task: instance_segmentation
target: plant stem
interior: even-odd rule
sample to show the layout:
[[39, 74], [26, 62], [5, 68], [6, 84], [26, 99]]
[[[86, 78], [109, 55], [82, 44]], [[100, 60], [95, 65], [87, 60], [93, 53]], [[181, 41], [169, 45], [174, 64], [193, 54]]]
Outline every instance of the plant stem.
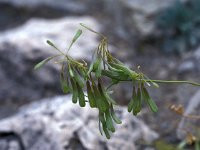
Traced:
[[[191, 81], [177, 80], [150, 80], [142, 79], [143, 81], [150, 82], [163, 83], [184, 83], [193, 85], [198, 86], [200, 86], [200, 83], [193, 82]], [[139, 80], [140, 80], [140, 79], [139, 78]]]

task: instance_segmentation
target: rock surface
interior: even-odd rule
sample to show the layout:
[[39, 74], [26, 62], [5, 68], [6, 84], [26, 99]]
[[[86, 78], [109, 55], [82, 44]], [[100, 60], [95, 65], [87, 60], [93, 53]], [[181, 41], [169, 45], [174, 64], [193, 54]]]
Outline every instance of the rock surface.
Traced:
[[105, 137], [101, 136], [98, 130], [98, 113], [96, 109], [92, 109], [87, 106], [84, 108], [79, 107], [78, 105], [74, 105], [71, 101], [71, 95], [66, 96], [62, 96], [49, 99], [45, 99], [40, 102], [35, 102], [26, 106], [22, 107], [20, 111], [14, 116], [0, 121], [0, 135], [5, 134], [3, 133], [10, 134], [13, 140], [8, 142], [7, 137], [3, 138], [0, 136], [0, 146], [1, 150], [12, 150], [4, 147], [11, 147], [11, 145], [19, 146], [19, 150], [23, 150], [22, 145], [25, 150], [62, 150], [67, 149], [80, 150], [84, 149], [97, 150], [102, 150], [106, 149], [111, 150], [131, 149], [132, 150], [137, 149], [133, 143], [139, 139], [143, 139], [147, 142], [151, 142], [159, 136], [146, 125], [144, 123], [127, 112], [126, 108], [122, 107], [117, 107], [117, 114], [122, 120], [123, 124], [117, 125], [117, 129], [110, 140], [106, 140]]
[[79, 12], [79, 13], [87, 11], [90, 7], [91, 3], [92, 5], [92, 0], [85, 0], [84, 2], [80, 0], [75, 0], [77, 1], [71, 0], [60, 0], [55, 2], [54, 0], [22, 0], [1, 0], [0, 3], [5, 3], [13, 5], [17, 7], [24, 7], [33, 9], [38, 7], [42, 7], [41, 8], [45, 6], [46, 7], [51, 7], [57, 9], [61, 9], [73, 12]]
[[[114, 16], [116, 32], [120, 37], [124, 37], [128, 38], [131, 34], [137, 36], [137, 38], [143, 37], [143, 38], [149, 35], [156, 35], [157, 31], [156, 24], [156, 17], [158, 16], [159, 12], [166, 8], [174, 3], [174, 0], [167, 0], [163, 1], [159, 0], [130, 0], [126, 1], [122, 0], [105, 0], [105, 4], [108, 12]], [[181, 0], [181, 2], [185, 2], [187, 0]]]
[[200, 109], [199, 111], [200, 103], [200, 90], [196, 92], [192, 98], [188, 100], [189, 102], [185, 110], [184, 116], [190, 116], [188, 117], [183, 117], [181, 120], [177, 129], [177, 136], [182, 140], [184, 140], [188, 134], [189, 133], [193, 135], [199, 139], [200, 137], [200, 120], [199, 122], [200, 116]]
[[[46, 40], [48, 39], [54, 42], [64, 52], [72, 39], [74, 35], [79, 27], [79, 23], [82, 22], [95, 29], [99, 31], [99, 26], [96, 21], [92, 18], [86, 17], [68, 17], [66, 18], [52, 20], [38, 19], [33, 19], [29, 21], [22, 26], [5, 32], [0, 32], [0, 84], [1, 82], [0, 91], [0, 103], [6, 103], [0, 111], [4, 111], [8, 107], [12, 109], [16, 109], [11, 105], [13, 104], [20, 105], [26, 102], [43, 98], [43, 97], [55, 95], [55, 93], [61, 93], [59, 81], [59, 66], [52, 63], [50, 63], [42, 69], [38, 71], [33, 70], [35, 64], [39, 62], [48, 57], [59, 53], [47, 44], [46, 45]], [[82, 59], [91, 60], [91, 54], [96, 47], [97, 42], [96, 35], [85, 30], [84, 33], [70, 51], [70, 55], [76, 59]], [[5, 112], [0, 114], [6, 114]]]

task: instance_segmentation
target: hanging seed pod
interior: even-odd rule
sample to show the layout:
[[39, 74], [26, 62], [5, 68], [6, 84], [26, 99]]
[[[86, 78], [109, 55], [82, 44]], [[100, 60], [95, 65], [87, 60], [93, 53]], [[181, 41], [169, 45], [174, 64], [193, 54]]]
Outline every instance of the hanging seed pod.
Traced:
[[89, 103], [91, 108], [97, 107], [94, 95], [93, 90], [91, 86], [89, 81], [87, 79], [86, 84], [87, 88], [87, 92]]
[[142, 96], [140, 88], [138, 88], [137, 93], [137, 101], [136, 114], [140, 112], [141, 111], [142, 103]]
[[108, 130], [107, 127], [104, 113], [100, 113], [99, 111], [99, 118], [102, 125], [102, 127], [107, 139], [110, 139], [110, 135]]
[[81, 78], [77, 71], [75, 69], [73, 70], [74, 76], [74, 78], [77, 83], [78, 83], [81, 88], [85, 87], [84, 86], [84, 82]]
[[101, 58], [100, 56], [97, 56], [95, 61], [93, 65], [93, 70], [95, 73], [101, 64], [102, 59]]
[[115, 115], [114, 109], [112, 103], [110, 107], [111, 115], [112, 117], [115, 122], [115, 123], [120, 124], [123, 122]]
[[69, 73], [71, 78], [74, 78], [74, 73], [69, 63], [68, 62], [68, 67]]
[[107, 111], [105, 113], [106, 123], [108, 130], [112, 131], [110, 132], [115, 132], [115, 130], [111, 116], [109, 109], [107, 109]]
[[73, 78], [70, 78], [70, 80], [72, 87], [72, 101], [73, 103], [77, 103], [78, 97], [78, 91], [76, 83]]
[[151, 98], [148, 93], [148, 92], [144, 86], [142, 88], [142, 92], [143, 98], [145, 101], [149, 106], [151, 110], [151, 111], [156, 112], [158, 111], [158, 108], [156, 104]]
[[71, 91], [70, 85], [68, 79], [67, 75], [65, 78], [65, 66], [63, 62], [61, 69], [60, 76], [60, 81], [63, 92], [63, 93], [67, 93]]
[[131, 112], [133, 110], [134, 104], [134, 100], [136, 96], [136, 94], [135, 87], [133, 85], [132, 95], [131, 99], [128, 105], [128, 112]]
[[98, 89], [98, 88], [94, 82], [92, 84], [93, 91], [94, 89], [94, 94], [96, 99], [96, 103], [98, 108], [100, 111], [101, 112], [105, 112], [107, 108], [107, 106], [104, 100], [104, 96], [103, 98]]
[[106, 90], [102, 85], [102, 83], [99, 77], [98, 82], [98, 89], [100, 93], [102, 96], [103, 97], [105, 97], [103, 99], [108, 107], [109, 107], [109, 103], [112, 104], [116, 105], [117, 103], [110, 97], [106, 91]]
[[85, 98], [84, 93], [81, 87], [78, 83], [76, 83], [78, 91], [79, 104], [81, 107], [85, 107], [86, 103], [85, 102]]

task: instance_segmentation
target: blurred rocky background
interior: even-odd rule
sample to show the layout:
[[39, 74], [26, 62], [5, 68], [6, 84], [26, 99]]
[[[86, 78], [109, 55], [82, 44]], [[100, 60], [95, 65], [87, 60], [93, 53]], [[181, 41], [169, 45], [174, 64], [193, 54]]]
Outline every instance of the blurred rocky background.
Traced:
[[[120, 105], [117, 109], [118, 114], [123, 121], [123, 125], [118, 127], [117, 131], [109, 141], [100, 135], [98, 128], [97, 112], [88, 108], [83, 109], [71, 103], [71, 94], [63, 95], [60, 87], [59, 74], [60, 66], [50, 63], [42, 69], [34, 72], [33, 68], [36, 63], [51, 55], [57, 53], [45, 43], [47, 39], [54, 41], [60, 48], [65, 49], [69, 44], [71, 39], [78, 28], [81, 22], [100, 32], [109, 37], [110, 48], [113, 54], [132, 68], [135, 69], [141, 65], [140, 69], [152, 79], [177, 80], [188, 80], [200, 82], [200, 0], [126, 0], [101, 0], [97, 1], [91, 0], [60, 0], [56, 1], [50, 0], [0, 0], [0, 121], [0, 150], [108, 150], [171, 150], [183, 147], [188, 150], [194, 149], [194, 145], [190, 145], [182, 146], [189, 133], [200, 139], [200, 120], [199, 122], [200, 92], [199, 87], [182, 84], [170, 84], [172, 85], [161, 84], [159, 89], [149, 89], [152, 97], [155, 99], [159, 107], [159, 112], [155, 114], [151, 113], [148, 108], [144, 107], [141, 113], [136, 117], [127, 113], [126, 106], [130, 99], [131, 85], [127, 84], [122, 84], [114, 88], [114, 96]], [[75, 44], [70, 54], [77, 59], [84, 59], [89, 62], [91, 59], [91, 53], [95, 49], [99, 39], [98, 36], [85, 30], [79, 41]], [[197, 118], [184, 118], [170, 110], [169, 107], [174, 104], [181, 104], [185, 109], [185, 115], [195, 115]]]

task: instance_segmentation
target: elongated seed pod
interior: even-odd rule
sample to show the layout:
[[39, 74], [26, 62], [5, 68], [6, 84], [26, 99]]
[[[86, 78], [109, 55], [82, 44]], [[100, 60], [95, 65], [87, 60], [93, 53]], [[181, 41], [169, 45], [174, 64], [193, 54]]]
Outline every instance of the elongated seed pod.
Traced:
[[103, 97], [105, 97], [101, 100], [104, 100], [106, 104], [106, 106], [107, 104], [109, 108], [109, 102], [111, 104], [115, 104], [116, 105], [117, 104], [108, 94], [105, 89], [102, 85], [102, 83], [100, 79], [98, 79], [98, 89], [100, 93], [102, 96]]
[[88, 80], [86, 81], [87, 91], [89, 103], [91, 108], [97, 107], [94, 95], [93, 90], [91, 86], [89, 81]]
[[109, 109], [107, 109], [107, 111], [105, 113], [106, 123], [108, 130], [112, 131], [110, 132], [115, 132], [115, 130], [111, 116]]
[[132, 96], [130, 101], [128, 105], [128, 112], [131, 112], [135, 106], [134, 107], [135, 103], [135, 101], [136, 93], [134, 85], [132, 91]]
[[73, 70], [74, 74], [74, 78], [77, 83], [78, 83], [81, 88], [85, 87], [84, 86], [84, 82], [79, 75], [76, 70]]
[[101, 63], [101, 59], [98, 55], [96, 59], [96, 60], [93, 65], [93, 71], [95, 72], [99, 67]]
[[147, 104], [148, 104], [151, 110], [151, 111], [156, 112], [158, 111], [158, 108], [156, 104], [149, 95], [148, 92], [144, 86], [142, 88], [142, 92], [143, 98]]
[[113, 119], [115, 122], [115, 123], [120, 124], [123, 122], [115, 115], [114, 109], [112, 104], [110, 108], [111, 114], [111, 115]]
[[96, 101], [97, 106], [100, 111], [101, 112], [105, 112], [107, 108], [107, 106], [103, 100], [102, 101], [102, 96], [101, 96], [97, 87], [95, 83], [93, 81], [92, 85], [92, 89], [93, 88]]
[[106, 122], [105, 115], [104, 113], [99, 112], [99, 118], [102, 125], [102, 126], [104, 133], [105, 134], [107, 139], [110, 139], [110, 135], [108, 130]]
[[76, 83], [73, 78], [70, 78], [70, 80], [72, 87], [72, 101], [73, 103], [77, 103], [78, 97], [78, 91]]
[[86, 103], [85, 102], [85, 98], [84, 93], [82, 89], [78, 83], [76, 84], [77, 86], [78, 92], [79, 104], [81, 107], [85, 107]]

